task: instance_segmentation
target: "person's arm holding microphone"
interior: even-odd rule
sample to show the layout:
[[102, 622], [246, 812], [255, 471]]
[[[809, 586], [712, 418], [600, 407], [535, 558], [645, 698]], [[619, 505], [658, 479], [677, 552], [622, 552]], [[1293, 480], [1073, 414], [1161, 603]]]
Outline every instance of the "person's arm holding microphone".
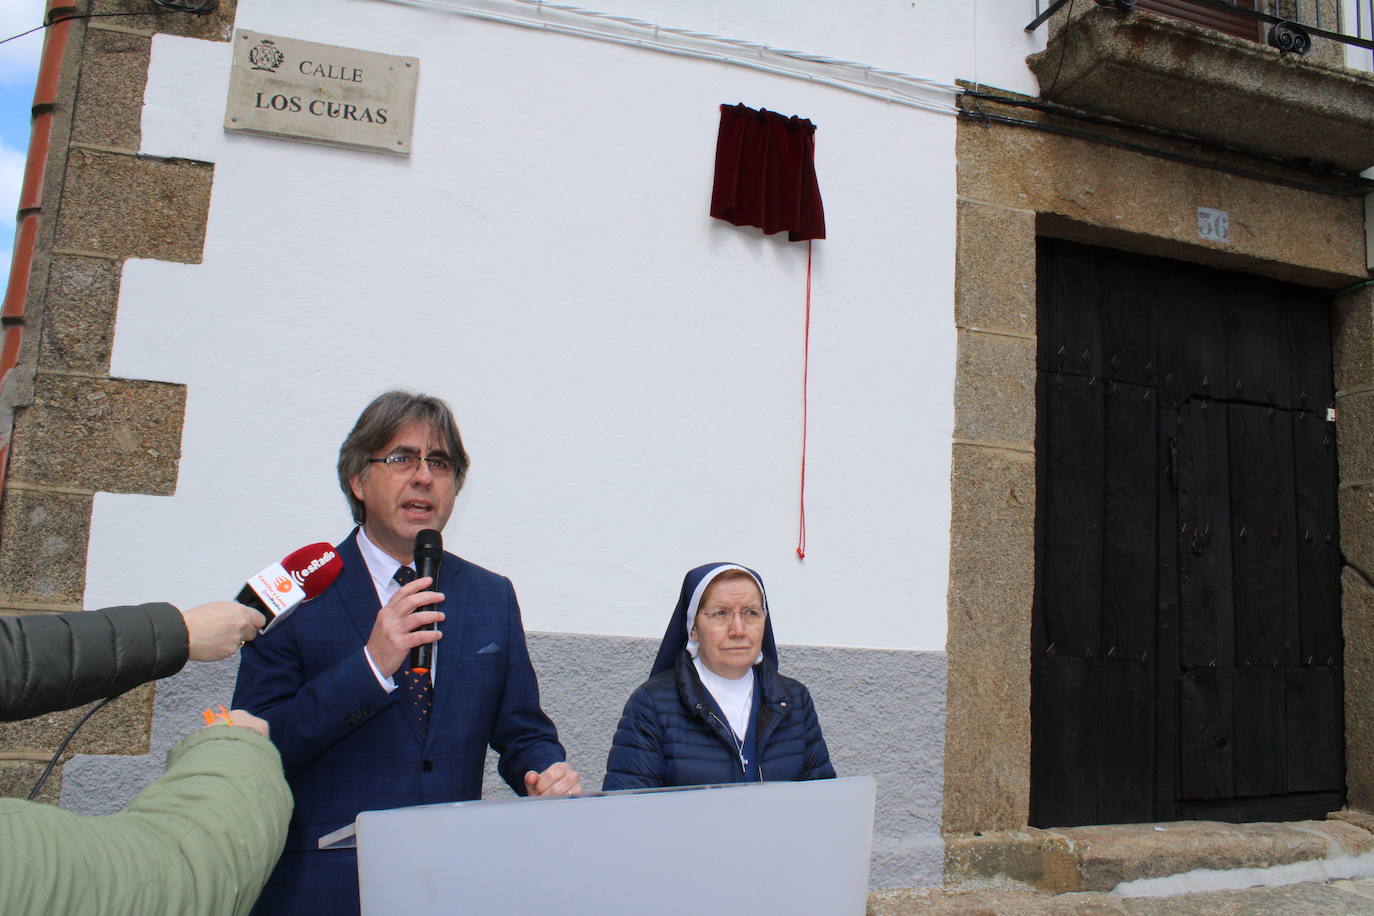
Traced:
[[[0, 912], [17, 914], [65, 912], [179, 912], [246, 915], [281, 851], [293, 801], [265, 722], [239, 709], [225, 714], [227, 728], [202, 728], [169, 751], [167, 772], [138, 795], [125, 811], [102, 817], [82, 817], [50, 805], [13, 798], [0, 799], [0, 847], [12, 851], [0, 889]], [[188, 660], [216, 661], [232, 655], [266, 623], [263, 613], [235, 602], [219, 601], [181, 611], [166, 602], [55, 614], [0, 617], [0, 719], [16, 720], [81, 705], [178, 672]]]
[[[0, 887], [0, 912], [17, 914], [63, 912], [174, 912], [243, 916], [251, 908], [282, 851], [293, 802], [267, 722], [243, 709], [223, 710], [219, 716], [205, 715], [212, 725], [188, 736], [169, 751], [166, 772], [136, 797], [122, 813], [83, 818], [49, 804], [0, 798], [0, 848], [15, 852]], [[246, 584], [240, 598], [257, 606], [222, 600], [181, 611], [168, 603], [0, 619], [0, 719], [25, 718], [115, 696], [139, 684], [177, 673], [188, 660], [211, 662], [226, 658], [330, 585], [342, 565], [326, 544], [293, 553]]]
[[157, 603], [54, 614], [31, 614], [18, 617], [0, 616], [0, 721], [14, 721], [77, 706], [120, 693], [146, 682], [176, 674], [188, 660], [215, 661], [226, 657], [255, 636], [266, 621], [260, 612], [234, 602], [218, 601], [192, 608], [183, 613], [171, 604]]
[[143, 683], [174, 675], [190, 660], [208, 662], [223, 660], [332, 584], [342, 565], [328, 543], [304, 546], [250, 579], [234, 601], [216, 601], [180, 611], [173, 605], [159, 602], [89, 611], [0, 617], [0, 721], [15, 721], [118, 695]]

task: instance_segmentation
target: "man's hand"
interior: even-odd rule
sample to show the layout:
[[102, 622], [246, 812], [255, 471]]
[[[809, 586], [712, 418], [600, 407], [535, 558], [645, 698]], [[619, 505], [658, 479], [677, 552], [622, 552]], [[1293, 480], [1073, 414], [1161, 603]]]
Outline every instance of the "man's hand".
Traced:
[[528, 796], [557, 795], [576, 795], [582, 792], [580, 776], [564, 762], [559, 762], [552, 765], [541, 774], [532, 770], [527, 772], [524, 777]]
[[253, 640], [267, 621], [260, 612], [231, 601], [218, 601], [195, 607], [183, 612], [183, 618], [188, 631], [190, 659], [205, 662], [223, 659], [238, 650], [244, 642]]
[[269, 725], [266, 721], [242, 709], [230, 710], [229, 717], [233, 725], [251, 728], [266, 738], [270, 738]]
[[401, 666], [412, 648], [422, 644], [437, 642], [442, 636], [442, 631], [416, 629], [432, 622], [440, 622], [446, 618], [442, 612], [418, 609], [441, 602], [445, 598], [442, 593], [424, 590], [433, 582], [432, 577], [420, 577], [402, 587], [377, 614], [366, 646], [373, 663], [384, 677], [391, 677]]

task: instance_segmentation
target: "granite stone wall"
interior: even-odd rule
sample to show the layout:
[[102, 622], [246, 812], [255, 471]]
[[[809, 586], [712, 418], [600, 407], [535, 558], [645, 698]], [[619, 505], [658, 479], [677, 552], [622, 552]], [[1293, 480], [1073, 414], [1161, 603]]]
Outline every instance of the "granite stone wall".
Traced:
[[[0, 412], [13, 417], [8, 468], [0, 504], [0, 613], [49, 613], [82, 609], [93, 494], [98, 491], [166, 495], [175, 493], [186, 392], [183, 385], [155, 380], [112, 378], [109, 371], [123, 260], [133, 257], [196, 263], [201, 258], [213, 176], [213, 164], [139, 155], [140, 122], [152, 34], [159, 31], [216, 41], [228, 39], [236, 10], [235, 0], [222, 0], [213, 15], [136, 15], [74, 20], [57, 76], [52, 133], [36, 199], [24, 201], [24, 212], [41, 215], [22, 316], [16, 325], [23, 335], [19, 363], [0, 392]], [[84, 709], [0, 727], [0, 793], [25, 796], [48, 756]], [[129, 693], [93, 718], [66, 753], [145, 754], [149, 746], [154, 689], [150, 685]], [[76, 12], [127, 13], [147, 7], [132, 0], [92, 0], [72, 4]], [[49, 781], [41, 797], [55, 801], [61, 785], [61, 769]]]

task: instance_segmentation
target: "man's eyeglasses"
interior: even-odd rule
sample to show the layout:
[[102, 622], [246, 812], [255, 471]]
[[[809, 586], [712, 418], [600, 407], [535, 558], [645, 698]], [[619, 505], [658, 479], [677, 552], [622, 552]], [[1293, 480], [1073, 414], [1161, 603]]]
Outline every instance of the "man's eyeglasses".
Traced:
[[381, 458], [369, 458], [367, 462], [383, 464], [389, 471], [405, 474], [412, 473], [418, 469], [420, 462], [426, 463], [434, 476], [451, 475], [454, 467], [452, 459], [446, 456], [434, 455], [424, 457], [411, 453], [397, 452]]

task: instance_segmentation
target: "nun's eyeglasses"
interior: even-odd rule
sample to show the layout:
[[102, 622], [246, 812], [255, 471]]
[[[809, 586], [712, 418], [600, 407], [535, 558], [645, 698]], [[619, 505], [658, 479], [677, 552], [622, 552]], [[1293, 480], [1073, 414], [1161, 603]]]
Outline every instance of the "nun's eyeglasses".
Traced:
[[754, 626], [761, 625], [766, 617], [766, 612], [761, 608], [749, 607], [736, 611], [728, 610], [723, 608], [704, 610], [698, 613], [698, 619], [704, 620], [714, 626], [726, 626], [737, 615], [744, 626]]

